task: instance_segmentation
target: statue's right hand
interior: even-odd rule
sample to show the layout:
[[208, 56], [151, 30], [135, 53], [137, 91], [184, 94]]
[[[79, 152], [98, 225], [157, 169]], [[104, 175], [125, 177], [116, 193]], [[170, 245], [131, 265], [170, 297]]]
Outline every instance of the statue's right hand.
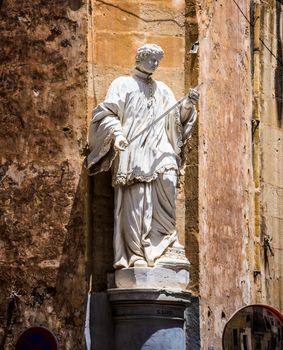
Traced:
[[124, 151], [128, 146], [128, 142], [126, 138], [122, 135], [118, 135], [118, 137], [117, 135], [115, 139], [114, 146], [115, 150], [122, 151]]

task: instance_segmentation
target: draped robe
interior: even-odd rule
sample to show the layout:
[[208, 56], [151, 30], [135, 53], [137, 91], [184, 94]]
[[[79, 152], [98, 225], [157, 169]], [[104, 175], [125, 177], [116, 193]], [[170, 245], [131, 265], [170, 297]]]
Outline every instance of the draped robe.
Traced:
[[[191, 133], [193, 125], [196, 119], [196, 109], [189, 99], [162, 118], [159, 117], [177, 102], [174, 95], [167, 85], [159, 81], [155, 81], [148, 75], [136, 70], [135, 76], [119, 77], [111, 83], [105, 100], [94, 109], [89, 131], [89, 143], [90, 153], [87, 158], [87, 167], [90, 175], [112, 168], [112, 183], [115, 189], [114, 268], [120, 268], [133, 266], [136, 260], [143, 259], [152, 267], [165, 250], [177, 240], [176, 227], [176, 189], [177, 177], [181, 163], [181, 149]], [[113, 148], [116, 135], [124, 135], [129, 144], [125, 151], [117, 151]]]

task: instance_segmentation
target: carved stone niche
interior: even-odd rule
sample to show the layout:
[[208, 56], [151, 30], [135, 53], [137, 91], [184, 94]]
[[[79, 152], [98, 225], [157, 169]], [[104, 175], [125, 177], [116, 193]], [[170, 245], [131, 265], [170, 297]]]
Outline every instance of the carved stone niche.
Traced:
[[117, 288], [108, 290], [108, 298], [110, 302], [112, 311], [112, 318], [114, 326], [114, 335], [115, 350], [166, 350], [170, 349], [179, 350], [185, 350], [186, 336], [184, 330], [184, 315], [185, 309], [191, 304], [191, 294], [184, 291], [173, 291], [153, 289], [120, 289]]

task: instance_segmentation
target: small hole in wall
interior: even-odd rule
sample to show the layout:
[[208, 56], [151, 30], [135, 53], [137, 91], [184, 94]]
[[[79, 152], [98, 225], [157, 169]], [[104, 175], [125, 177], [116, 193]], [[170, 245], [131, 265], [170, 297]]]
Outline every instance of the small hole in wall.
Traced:
[[222, 319], [225, 319], [226, 317], [226, 313], [225, 315], [224, 311], [222, 311], [221, 316]]
[[209, 318], [211, 316], [211, 312], [209, 308], [207, 315], [208, 315]]
[[65, 127], [61, 130], [63, 130], [65, 136], [67, 137], [72, 135], [72, 128], [68, 127]]

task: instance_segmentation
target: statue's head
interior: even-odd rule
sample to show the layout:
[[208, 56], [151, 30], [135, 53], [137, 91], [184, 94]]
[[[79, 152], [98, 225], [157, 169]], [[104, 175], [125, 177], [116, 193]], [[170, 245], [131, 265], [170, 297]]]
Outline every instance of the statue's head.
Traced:
[[136, 67], [140, 70], [147, 73], [153, 73], [157, 68], [161, 59], [164, 57], [164, 52], [162, 48], [155, 44], [146, 44], [137, 49], [136, 56]]

